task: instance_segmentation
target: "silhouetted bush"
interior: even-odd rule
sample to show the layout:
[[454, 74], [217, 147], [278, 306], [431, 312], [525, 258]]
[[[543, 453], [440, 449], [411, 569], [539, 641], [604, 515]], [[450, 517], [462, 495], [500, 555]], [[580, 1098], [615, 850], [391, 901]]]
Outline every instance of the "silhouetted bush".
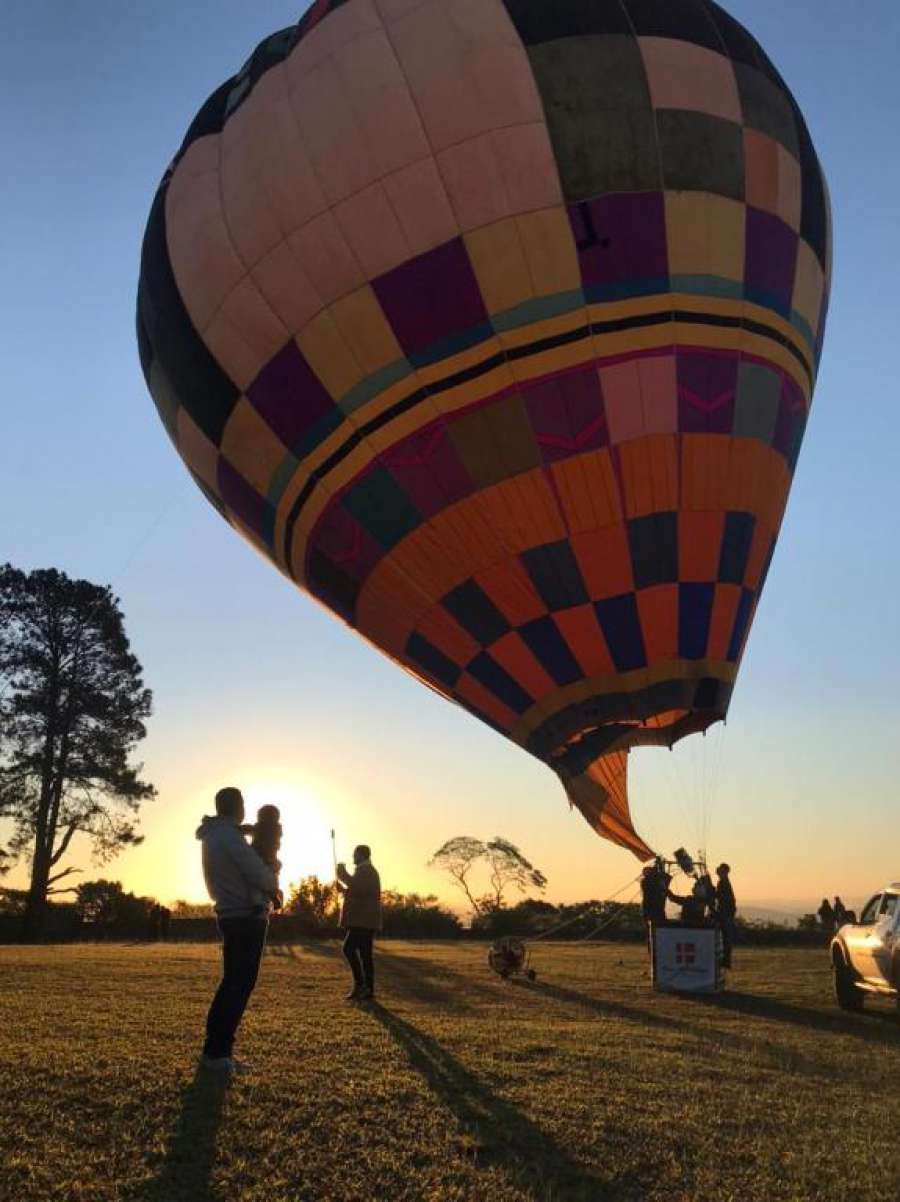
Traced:
[[153, 928], [154, 908], [159, 906], [154, 898], [140, 897], [125, 891], [121, 883], [101, 879], [96, 881], [84, 882], [77, 887], [75, 907], [80, 915], [84, 937], [90, 938], [137, 939], [158, 937], [158, 930]]
[[[66, 941], [83, 937], [81, 917], [74, 903], [47, 903], [46, 920], [41, 937], [44, 942]], [[23, 938], [23, 922], [27, 890], [0, 889], [0, 944], [20, 943]]]
[[276, 921], [284, 921], [290, 917], [294, 926], [299, 932], [310, 935], [337, 934], [341, 900], [336, 884], [323, 882], [316, 875], [310, 875], [290, 886], [282, 915], [276, 917]]
[[403, 894], [395, 891], [385, 891], [382, 896], [383, 914], [383, 936], [405, 939], [449, 939], [460, 938], [463, 933], [462, 923], [456, 915], [440, 905], [434, 895]]
[[534, 899], [528, 899], [513, 907], [488, 910], [479, 915], [472, 923], [471, 932], [474, 937], [494, 939], [508, 934], [532, 938], [547, 936], [563, 941], [575, 941], [596, 935], [608, 939], [639, 939], [644, 937], [644, 928], [639, 905], [595, 900], [558, 906]]

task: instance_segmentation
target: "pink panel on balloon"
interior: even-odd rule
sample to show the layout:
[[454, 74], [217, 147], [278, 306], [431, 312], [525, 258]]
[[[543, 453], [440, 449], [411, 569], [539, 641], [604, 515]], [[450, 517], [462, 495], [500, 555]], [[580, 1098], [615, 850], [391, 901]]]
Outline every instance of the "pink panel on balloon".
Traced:
[[[411, 256], [417, 256], [453, 239], [460, 231], [434, 160], [428, 157], [385, 178], [383, 182], [384, 189], [403, 231]], [[373, 236], [377, 237], [377, 231], [372, 231]]]
[[742, 110], [733, 68], [729, 59], [713, 51], [686, 41], [655, 37], [640, 37], [639, 41], [647, 72], [653, 106], [657, 109], [663, 108], [699, 111], [731, 120], [738, 124], [742, 123]]
[[245, 274], [245, 267], [235, 250], [222, 213], [218, 172], [192, 173], [189, 166], [182, 172], [182, 167], [191, 157], [196, 142], [181, 161], [172, 182], [178, 188], [170, 188], [166, 204], [166, 224], [169, 252], [178, 287], [195, 327], [202, 331], [222, 304], [228, 293]]
[[377, 182], [334, 207], [335, 218], [366, 279], [371, 280], [406, 262], [412, 253], [399, 219], [381, 182]]
[[347, 240], [331, 212], [326, 212], [297, 231], [289, 240], [292, 250], [302, 262], [309, 280], [326, 303], [330, 303], [356, 289], [365, 282], [365, 277]]

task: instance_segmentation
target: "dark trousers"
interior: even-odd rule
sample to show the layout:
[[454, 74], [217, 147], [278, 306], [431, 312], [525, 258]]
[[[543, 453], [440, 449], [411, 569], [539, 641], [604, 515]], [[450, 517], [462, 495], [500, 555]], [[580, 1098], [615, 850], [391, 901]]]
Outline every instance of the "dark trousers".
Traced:
[[725, 914], [720, 914], [718, 920], [718, 924], [721, 931], [722, 937], [723, 963], [724, 967], [731, 967], [732, 952], [735, 934], [735, 921], [733, 916]]
[[374, 990], [374, 976], [373, 945], [374, 931], [366, 928], [351, 927], [348, 931], [343, 944], [343, 953], [349, 963], [355, 986]]
[[265, 943], [268, 922], [266, 918], [243, 917], [239, 918], [221, 918], [218, 923], [223, 941], [223, 976], [208, 1013], [204, 1054], [211, 1058], [231, 1057], [235, 1035], [257, 980], [260, 963]]

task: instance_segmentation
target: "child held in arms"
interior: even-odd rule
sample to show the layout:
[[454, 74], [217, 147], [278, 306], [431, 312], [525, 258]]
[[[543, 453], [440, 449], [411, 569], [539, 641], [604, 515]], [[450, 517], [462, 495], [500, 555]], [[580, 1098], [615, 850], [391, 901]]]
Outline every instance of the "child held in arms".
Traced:
[[[277, 878], [282, 866], [278, 856], [282, 839], [282, 829], [279, 809], [273, 805], [263, 805], [257, 812], [257, 821], [253, 824], [245, 824], [240, 828], [243, 834], [251, 837], [251, 846], [267, 866], [271, 868]], [[273, 903], [276, 910], [282, 909], [283, 895], [279, 886]]]

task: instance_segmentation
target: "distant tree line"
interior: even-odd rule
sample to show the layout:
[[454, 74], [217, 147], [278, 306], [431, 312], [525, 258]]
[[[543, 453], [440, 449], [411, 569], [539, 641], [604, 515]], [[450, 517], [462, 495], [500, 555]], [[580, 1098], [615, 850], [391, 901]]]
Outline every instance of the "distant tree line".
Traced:
[[[156, 916], [161, 906], [157, 899], [127, 892], [119, 881], [102, 880], [84, 882], [73, 888], [74, 900], [48, 904], [44, 931], [48, 939], [83, 938], [140, 940], [160, 937]], [[318, 937], [338, 936], [340, 903], [336, 886], [309, 875], [290, 887], [283, 911], [273, 916], [271, 930], [273, 940], [305, 936]], [[429, 940], [459, 938], [465, 933], [460, 918], [441, 905], [435, 896], [386, 890], [383, 894], [383, 933], [386, 937]], [[167, 935], [173, 940], [217, 937], [212, 905], [177, 901], [171, 906]], [[29, 890], [0, 889], [0, 942], [18, 941], [21, 937], [21, 922], [28, 909]]]
[[[435, 940], [468, 938], [488, 941], [508, 934], [534, 940], [547, 936], [555, 941], [640, 941], [646, 938], [639, 905], [593, 900], [556, 906], [542, 900], [531, 898], [475, 916], [468, 928], [433, 895], [406, 894], [391, 890], [384, 891], [384, 938]], [[151, 920], [156, 898], [135, 896], [118, 882], [101, 880], [81, 883], [73, 901], [49, 904], [44, 936], [52, 941], [80, 939], [139, 940], [159, 937]], [[272, 918], [270, 942], [283, 943], [302, 938], [334, 938], [338, 936], [339, 903], [334, 886], [310, 875], [290, 887], [283, 913]], [[801, 919], [794, 925], [738, 919], [738, 941], [747, 945], [823, 946], [822, 929]], [[168, 937], [175, 941], [212, 940], [218, 937], [211, 905], [177, 900], [172, 906]], [[27, 906], [28, 890], [0, 889], [0, 942], [15, 942], [20, 938], [21, 918]]]
[[[435, 939], [458, 938], [463, 935], [463, 925], [459, 917], [440, 904], [436, 896], [385, 890], [382, 894], [383, 935], [387, 937], [415, 939]], [[306, 934], [318, 936], [338, 933], [341, 898], [335, 884], [323, 882], [313, 875], [302, 879], [290, 888], [285, 903], [283, 919], [294, 919], [298, 929]]]

